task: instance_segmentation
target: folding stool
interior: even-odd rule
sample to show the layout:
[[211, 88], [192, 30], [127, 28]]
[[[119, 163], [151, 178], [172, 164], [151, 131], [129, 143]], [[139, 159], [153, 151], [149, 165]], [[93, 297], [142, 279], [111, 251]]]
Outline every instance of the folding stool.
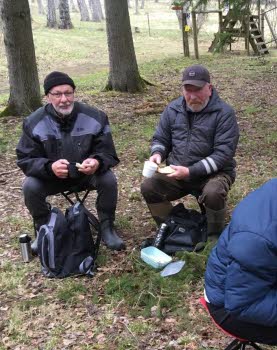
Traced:
[[[226, 334], [231, 337], [234, 338], [227, 346], [224, 350], [241, 350], [248, 349], [245, 347], [252, 347], [252, 349], [260, 350], [264, 350], [260, 347], [254, 342], [244, 339], [238, 337], [228, 332], [218, 325], [212, 317], [212, 319], [213, 321], [218, 328]], [[206, 300], [205, 301], [204, 297], [200, 297], [200, 302], [207, 311], [209, 315], [210, 315]]]

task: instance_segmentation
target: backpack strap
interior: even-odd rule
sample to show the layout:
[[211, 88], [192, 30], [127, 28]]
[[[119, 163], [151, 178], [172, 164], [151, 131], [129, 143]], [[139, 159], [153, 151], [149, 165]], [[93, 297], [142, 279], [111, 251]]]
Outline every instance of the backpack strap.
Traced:
[[94, 265], [94, 261], [95, 261], [93, 257], [90, 256], [88, 257], [82, 261], [83, 262], [79, 265], [79, 269], [81, 273], [86, 275], [93, 276], [94, 274], [93, 269]]
[[[56, 213], [52, 211], [51, 214], [50, 219], [48, 224], [45, 224], [41, 226], [39, 232], [39, 237], [44, 231], [44, 236], [43, 234], [41, 245], [42, 243], [41, 254], [41, 259], [42, 265], [46, 268], [56, 269], [55, 268], [55, 261], [54, 242], [53, 229], [55, 225], [57, 218], [57, 213]], [[48, 264], [47, 262], [44, 255], [45, 251], [45, 249], [47, 249], [48, 253]], [[48, 243], [46, 248], [46, 241], [47, 239], [47, 244]]]
[[98, 220], [83, 204], [84, 210], [88, 218], [89, 222], [95, 229], [97, 233], [97, 237], [96, 238], [94, 256], [93, 255], [94, 261], [95, 261], [97, 257], [101, 241], [101, 237], [102, 237], [101, 233], [100, 224]]

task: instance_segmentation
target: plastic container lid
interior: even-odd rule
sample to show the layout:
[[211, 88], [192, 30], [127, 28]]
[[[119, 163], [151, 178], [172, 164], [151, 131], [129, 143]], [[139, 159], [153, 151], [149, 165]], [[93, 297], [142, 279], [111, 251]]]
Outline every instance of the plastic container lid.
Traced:
[[165, 266], [172, 261], [172, 257], [171, 257], [163, 252], [157, 248], [153, 246], [148, 246], [150, 247], [143, 248], [141, 251], [141, 259], [145, 262], [151, 266], [155, 268], [161, 268]]
[[181, 270], [185, 264], [185, 261], [179, 260], [181, 261], [172, 262], [165, 267], [160, 273], [161, 276], [164, 277], [170, 276], [176, 274], [181, 271]]

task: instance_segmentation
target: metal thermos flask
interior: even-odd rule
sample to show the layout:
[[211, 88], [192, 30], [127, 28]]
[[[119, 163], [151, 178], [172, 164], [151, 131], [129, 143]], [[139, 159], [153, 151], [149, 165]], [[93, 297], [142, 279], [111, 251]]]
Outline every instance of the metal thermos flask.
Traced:
[[166, 232], [168, 227], [167, 224], [163, 223], [162, 223], [156, 236], [154, 241], [153, 246], [157, 248], [160, 248], [165, 237]]
[[30, 262], [31, 260], [32, 255], [31, 252], [31, 237], [27, 234], [24, 233], [19, 236], [19, 240], [21, 253], [23, 261], [26, 262]]

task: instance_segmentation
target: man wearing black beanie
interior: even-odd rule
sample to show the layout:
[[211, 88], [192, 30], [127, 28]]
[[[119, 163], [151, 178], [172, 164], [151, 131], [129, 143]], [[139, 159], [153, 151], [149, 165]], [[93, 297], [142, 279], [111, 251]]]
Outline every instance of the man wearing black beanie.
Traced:
[[[74, 101], [75, 83], [68, 75], [62, 72], [55, 71], [47, 75], [44, 81], [44, 89], [46, 97], [48, 103], [37, 110], [24, 120], [23, 127], [23, 132], [16, 149], [17, 155], [17, 163], [26, 176], [23, 186], [23, 191], [25, 203], [33, 218], [37, 231], [41, 225], [48, 222], [50, 211], [49, 205], [46, 201], [47, 196], [52, 195], [75, 188], [82, 190], [90, 188], [96, 190], [98, 194], [96, 204], [103, 241], [110, 249], [120, 250], [125, 248], [124, 242], [117, 234], [114, 228], [115, 213], [117, 201], [117, 184], [116, 177], [110, 169], [119, 163], [111, 133], [108, 118], [104, 112], [79, 102]], [[36, 251], [36, 240], [32, 246]]]

